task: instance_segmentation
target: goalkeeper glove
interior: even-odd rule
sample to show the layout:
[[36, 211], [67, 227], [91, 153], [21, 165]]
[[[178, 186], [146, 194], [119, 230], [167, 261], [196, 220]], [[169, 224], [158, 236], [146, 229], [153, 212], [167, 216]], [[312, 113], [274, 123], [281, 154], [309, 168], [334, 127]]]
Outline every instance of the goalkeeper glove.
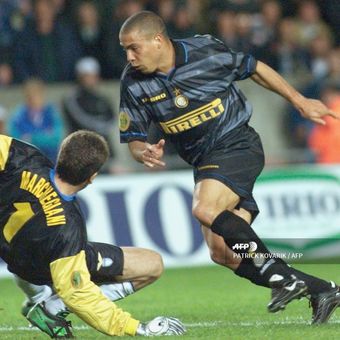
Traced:
[[171, 317], [167, 317], [159, 316], [150, 321], [146, 323], [140, 323], [137, 330], [136, 335], [147, 336], [152, 336], [173, 335], [182, 335], [187, 331], [181, 321], [175, 318]]

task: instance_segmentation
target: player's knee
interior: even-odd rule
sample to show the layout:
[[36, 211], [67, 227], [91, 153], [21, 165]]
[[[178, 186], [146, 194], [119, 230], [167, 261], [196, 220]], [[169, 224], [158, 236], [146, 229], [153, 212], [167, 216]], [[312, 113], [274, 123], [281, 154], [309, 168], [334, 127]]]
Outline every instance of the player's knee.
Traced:
[[154, 251], [151, 251], [150, 249], [150, 263], [149, 261], [150, 267], [149, 278], [151, 282], [155, 281], [156, 280], [162, 275], [164, 268], [163, 260], [160, 254]]
[[195, 217], [196, 218], [205, 226], [210, 227], [212, 224], [215, 218], [217, 217], [218, 213], [214, 207], [204, 204], [200, 203], [193, 207], [192, 212]]

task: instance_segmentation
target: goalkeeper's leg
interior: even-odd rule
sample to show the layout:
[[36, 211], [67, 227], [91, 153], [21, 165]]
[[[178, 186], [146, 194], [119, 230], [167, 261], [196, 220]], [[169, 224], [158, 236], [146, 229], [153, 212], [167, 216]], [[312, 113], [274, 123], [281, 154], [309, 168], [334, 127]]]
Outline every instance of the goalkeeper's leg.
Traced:
[[26, 296], [26, 299], [23, 304], [21, 311], [22, 314], [26, 317], [30, 309], [35, 305], [40, 303], [44, 303], [44, 307], [50, 314], [65, 317], [69, 312], [67, 308], [61, 299], [53, 292], [52, 288], [48, 285], [36, 285], [24, 280], [19, 277], [15, 275], [15, 281], [19, 288], [23, 291]]
[[159, 278], [163, 271], [163, 264], [161, 256], [157, 252], [146, 249], [134, 247], [118, 247], [113, 245], [101, 243], [89, 242], [86, 251], [87, 263], [91, 276], [91, 280], [96, 283], [100, 287], [102, 291], [110, 300], [115, 301], [121, 299], [150, 284]]
[[71, 322], [66, 320], [65, 318], [69, 313], [63, 301], [55, 294], [53, 292], [50, 286], [46, 285], [36, 285], [28, 282], [15, 275], [15, 282], [22, 290], [26, 296], [26, 300], [23, 305], [21, 311], [22, 315], [29, 321], [31, 325], [35, 326], [52, 338], [73, 338]]

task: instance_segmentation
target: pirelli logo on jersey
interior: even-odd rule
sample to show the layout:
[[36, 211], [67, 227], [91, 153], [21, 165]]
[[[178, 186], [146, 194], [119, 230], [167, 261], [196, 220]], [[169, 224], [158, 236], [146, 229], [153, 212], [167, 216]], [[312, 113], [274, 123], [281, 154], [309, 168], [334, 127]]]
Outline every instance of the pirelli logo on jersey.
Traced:
[[200, 125], [208, 120], [216, 118], [224, 112], [224, 107], [220, 98], [217, 98], [211, 102], [197, 109], [183, 115], [179, 117], [166, 122], [161, 122], [160, 124], [162, 128], [166, 134], [175, 134], [189, 130], [195, 127]]
[[29, 192], [35, 196], [39, 201], [46, 217], [46, 222], [48, 226], [54, 226], [59, 225], [66, 224], [66, 219], [64, 213], [64, 209], [60, 206], [62, 205], [60, 199], [49, 181], [44, 178], [40, 177], [36, 174], [32, 174], [31, 172], [27, 171], [23, 171], [22, 174], [20, 188]]

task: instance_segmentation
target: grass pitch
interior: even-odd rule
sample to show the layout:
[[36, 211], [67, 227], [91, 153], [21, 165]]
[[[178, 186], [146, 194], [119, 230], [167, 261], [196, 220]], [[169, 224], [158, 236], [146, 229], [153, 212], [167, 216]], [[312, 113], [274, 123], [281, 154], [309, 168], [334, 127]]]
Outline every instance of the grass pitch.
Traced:
[[[231, 271], [213, 265], [206, 267], [171, 269], [166, 270], [161, 279], [152, 285], [119, 302], [119, 306], [128, 311], [137, 319], [148, 320], [159, 315], [175, 316], [181, 319], [187, 327], [187, 332], [183, 339], [209, 339], [213, 340], [224, 339], [286, 339], [340, 339], [340, 308], [335, 313], [327, 325], [317, 326], [310, 326], [311, 310], [308, 306], [308, 300], [294, 301], [282, 312], [275, 314], [267, 313], [266, 308], [270, 295], [270, 290], [254, 286], [244, 279], [236, 277]], [[20, 315], [20, 307], [23, 300], [23, 295], [11, 280], [0, 280], [0, 339], [48, 339], [48, 336], [35, 329], [28, 329], [26, 320]], [[340, 283], [340, 271], [338, 265], [313, 264], [315, 265], [300, 265], [295, 267], [311, 274]], [[90, 328], [73, 315], [74, 335], [79, 339], [106, 339], [106, 336]], [[177, 339], [180, 337], [166, 337], [166, 339]], [[119, 339], [132, 339], [129, 337], [123, 337]]]

